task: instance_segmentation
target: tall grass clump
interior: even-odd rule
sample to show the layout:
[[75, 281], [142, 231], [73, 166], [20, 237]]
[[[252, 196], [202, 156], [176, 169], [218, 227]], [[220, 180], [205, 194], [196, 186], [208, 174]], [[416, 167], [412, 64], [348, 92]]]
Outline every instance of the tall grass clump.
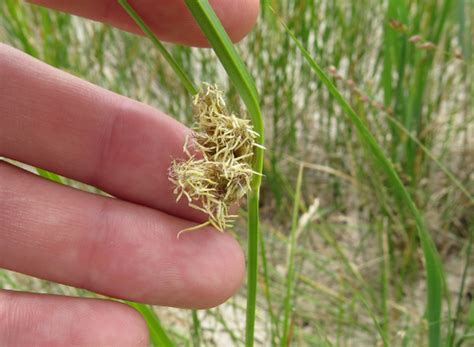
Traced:
[[288, 28], [284, 26], [288, 33], [297, 45], [317, 76], [321, 79], [332, 95], [337, 101], [357, 130], [360, 140], [366, 148], [374, 162], [374, 166], [384, 172], [388, 177], [391, 185], [401, 207], [406, 207], [412, 215], [415, 221], [425, 259], [427, 278], [427, 313], [429, 328], [429, 338], [430, 346], [441, 346], [440, 328], [441, 318], [442, 288], [444, 284], [444, 272], [435, 246], [419, 211], [395, 170], [392, 164], [376, 141], [361, 117], [357, 115], [315, 60], [311, 57], [309, 53], [302, 44]]

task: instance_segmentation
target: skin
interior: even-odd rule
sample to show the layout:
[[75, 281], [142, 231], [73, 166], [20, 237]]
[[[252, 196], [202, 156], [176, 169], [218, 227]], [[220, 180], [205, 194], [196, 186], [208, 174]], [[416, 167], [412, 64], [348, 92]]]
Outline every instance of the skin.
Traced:
[[[183, 156], [182, 147], [189, 129], [163, 113], [146, 105], [100, 88], [49, 66], [11, 47], [0, 44], [0, 156], [43, 168], [100, 188], [116, 198], [95, 195], [55, 184], [0, 160], [0, 267], [61, 283], [91, 290], [108, 296], [153, 304], [187, 308], [206, 308], [218, 305], [234, 294], [241, 285], [245, 269], [243, 252], [237, 242], [227, 234], [208, 228], [188, 233], [177, 239], [177, 232], [201, 221], [205, 218], [184, 203], [176, 204], [167, 173], [171, 160]], [[32, 294], [0, 290], [0, 345], [17, 346], [93, 346], [102, 345], [125, 346], [148, 346], [148, 332], [145, 323], [137, 312], [125, 305], [110, 301]], [[182, 1], [150, 0], [134, 0], [132, 4], [163, 40], [204, 47], [206, 41], [192, 20]], [[38, 0], [38, 4], [104, 22], [137, 33], [133, 24], [113, 1], [78, 1]], [[210, 1], [233, 40], [239, 40], [252, 28], [258, 11], [258, 0], [217, 0]]]

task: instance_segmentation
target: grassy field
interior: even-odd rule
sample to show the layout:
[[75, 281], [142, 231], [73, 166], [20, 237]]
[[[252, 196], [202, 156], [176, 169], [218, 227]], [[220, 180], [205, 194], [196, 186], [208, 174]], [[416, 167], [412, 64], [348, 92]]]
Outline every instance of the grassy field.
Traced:
[[[474, 229], [474, 141], [472, 25], [474, 6], [470, 0], [353, 0], [263, 0], [259, 22], [252, 33], [236, 46], [256, 83], [265, 124], [266, 148], [260, 206], [261, 229], [255, 345], [268, 346], [426, 346], [446, 346], [474, 346], [474, 252], [472, 248]], [[191, 125], [190, 96], [167, 62], [148, 40], [110, 27], [14, 1], [7, 0], [0, 3], [0, 42], [8, 43], [52, 65], [108, 89], [154, 106]], [[178, 346], [242, 346], [245, 339], [246, 284], [238, 295], [220, 307], [195, 313], [166, 308], [155, 308], [166, 333]], [[173, 58], [196, 83], [203, 81], [220, 84], [235, 110], [244, 110], [238, 93], [212, 50], [166, 45]], [[87, 296], [95, 294], [0, 270], [0, 287]], [[242, 208], [236, 229], [232, 231], [246, 250], [246, 208]], [[94, 189], [67, 181], [82, 189]], [[435, 337], [439, 325], [441, 338]]]

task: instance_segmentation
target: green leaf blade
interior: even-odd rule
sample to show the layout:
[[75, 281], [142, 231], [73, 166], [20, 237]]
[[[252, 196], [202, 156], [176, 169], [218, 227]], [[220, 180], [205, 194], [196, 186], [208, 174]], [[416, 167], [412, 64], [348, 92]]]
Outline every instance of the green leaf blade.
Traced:
[[391, 186], [400, 206], [405, 206], [411, 214], [415, 221], [419, 238], [425, 261], [425, 265], [427, 289], [427, 307], [426, 312], [429, 328], [429, 347], [439, 347], [441, 344], [441, 320], [442, 300], [445, 278], [440, 258], [433, 241], [426, 227], [424, 220], [389, 159], [388, 159], [361, 117], [358, 116], [319, 65], [287, 26], [282, 23], [287, 33], [298, 47], [300, 51], [315, 73], [342, 108], [348, 119], [355, 127], [358, 133], [360, 141], [368, 150], [374, 160], [374, 164], [386, 174], [389, 180]]

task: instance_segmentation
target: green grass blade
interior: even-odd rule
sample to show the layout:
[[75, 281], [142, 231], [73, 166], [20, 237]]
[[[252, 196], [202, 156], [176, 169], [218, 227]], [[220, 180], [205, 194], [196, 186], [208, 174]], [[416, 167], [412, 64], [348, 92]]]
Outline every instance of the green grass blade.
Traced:
[[140, 17], [130, 4], [125, 0], [117, 0], [118, 2], [136, 23], [147, 37], [149, 38], [158, 50], [173, 69], [183, 85], [190, 94], [193, 95], [197, 94], [198, 92], [192, 81], [181, 67], [167, 50], [161, 42], [156, 36], [153, 32], [145, 23]]
[[443, 172], [448, 178], [459, 190], [468, 199], [471, 204], [474, 204], [474, 197], [469, 191], [455, 175], [451, 172], [449, 168], [436, 158], [434, 154], [415, 136], [406, 129], [401, 122], [400, 122], [394, 117], [386, 113], [385, 117], [393, 124], [403, 133], [415, 143]]
[[462, 311], [463, 297], [465, 293], [465, 289], [466, 281], [468, 277], [468, 271], [471, 264], [470, 263], [472, 247], [474, 239], [474, 227], [471, 227], [471, 230], [469, 230], [469, 242], [467, 247], [465, 259], [466, 259], [463, 271], [461, 278], [461, 282], [460, 287], [457, 298], [457, 303], [456, 312], [452, 324], [452, 328], [448, 337], [447, 346], [453, 346], [456, 340], [457, 326], [460, 320], [461, 313]]
[[296, 279], [294, 261], [296, 248], [299, 210], [302, 181], [303, 177], [304, 165], [300, 164], [297, 180], [294, 201], [292, 223], [290, 234], [290, 240], [289, 244], [286, 283], [286, 290], [284, 302], [283, 323], [281, 346], [288, 346], [290, 342], [289, 340], [290, 332], [290, 317], [293, 306], [293, 293]]
[[268, 263], [266, 253], [265, 237], [260, 237], [259, 239], [260, 251], [260, 255], [262, 263], [262, 267], [264, 286], [264, 293], [267, 305], [267, 311], [270, 318], [271, 326], [271, 346], [276, 346], [276, 340], [278, 336], [278, 327], [279, 323], [273, 309], [273, 304], [271, 291], [271, 287], [272, 283], [270, 277], [268, 269]]
[[[207, 0], [184, 0], [199, 26], [207, 38], [230, 78], [232, 82], [246, 106], [250, 115], [254, 129], [260, 136], [256, 141], [263, 146], [263, 121], [260, 108], [258, 94], [253, 80], [234, 47], [218, 18]], [[263, 169], [263, 149], [257, 148], [255, 152], [255, 161], [254, 170], [260, 174]], [[255, 174], [252, 188], [258, 188], [261, 180], [261, 176]]]
[[45, 178], [58, 183], [63, 184], [61, 177], [54, 173], [38, 168], [36, 168], [36, 170], [40, 176], [44, 177]]
[[[254, 129], [259, 135], [257, 142], [263, 146], [264, 136], [263, 121], [260, 108], [258, 94], [253, 80], [212, 8], [207, 0], [184, 0], [187, 6], [217, 55], [246, 106], [250, 115]], [[259, 224], [259, 192], [263, 167], [263, 147], [257, 147], [255, 151], [255, 158], [253, 168], [257, 173], [252, 180], [252, 189], [248, 197], [248, 244], [247, 263], [248, 267], [247, 276], [246, 344], [247, 347], [254, 346], [254, 335], [258, 266]]]
[[191, 333], [192, 337], [193, 347], [199, 347], [201, 344], [201, 327], [200, 320], [199, 318], [196, 310], [192, 310], [192, 329]]
[[171, 347], [175, 346], [174, 344], [165, 332], [158, 317], [151, 307], [146, 305], [132, 302], [127, 302], [127, 304], [136, 309], [143, 316], [146, 321], [150, 334], [150, 339], [153, 346], [158, 346]]
[[259, 195], [257, 191], [256, 193], [250, 193], [248, 204], [248, 242], [247, 265], [247, 295], [245, 343], [246, 347], [251, 347], [254, 343], [255, 315], [256, 307], [258, 264], [259, 223]]
[[400, 179], [389, 159], [388, 159], [361, 117], [359, 117], [335, 86], [326, 74], [288, 27], [282, 23], [285, 29], [297, 46], [312, 69], [341, 107], [351, 123], [355, 126], [360, 140], [370, 153], [375, 165], [387, 175], [394, 193], [398, 200], [400, 206], [405, 206], [411, 214], [415, 221], [425, 261], [427, 281], [427, 318], [429, 326], [429, 347], [437, 347], [441, 345], [441, 318], [442, 294], [444, 283], [444, 275], [441, 262], [435, 246], [427, 229], [423, 218], [414, 203], [410, 195]]
[[31, 35], [27, 32], [29, 27], [29, 26], [18, 7], [18, 1], [10, 0], [6, 1], [7, 10], [8, 10], [11, 22], [14, 24], [14, 30], [22, 45], [24, 50], [29, 54], [35, 57], [39, 57], [39, 53], [35, 46], [31, 42]]

